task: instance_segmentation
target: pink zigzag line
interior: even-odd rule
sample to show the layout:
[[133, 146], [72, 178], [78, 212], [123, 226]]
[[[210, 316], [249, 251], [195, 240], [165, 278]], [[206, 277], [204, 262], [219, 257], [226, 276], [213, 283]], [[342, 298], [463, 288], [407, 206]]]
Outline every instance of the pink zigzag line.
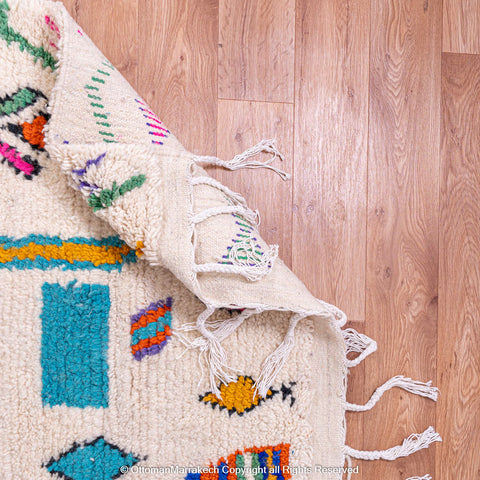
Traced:
[[149, 123], [147, 123], [147, 126], [151, 126], [150, 127], [162, 130], [168, 133], [169, 133], [169, 131], [163, 127], [159, 126]]
[[31, 175], [34, 169], [34, 166], [30, 164], [21, 158], [20, 153], [13, 147], [6, 143], [0, 142], [0, 154], [4, 156], [12, 165], [28, 175]]
[[[154, 113], [146, 108], [139, 107], [140, 110], [149, 114], [150, 115], [144, 115], [144, 117], [157, 123], [162, 125], [162, 122], [158, 119]], [[167, 129], [147, 122], [146, 125], [150, 127], [155, 129], [162, 130], [168, 134], [171, 132]], [[149, 135], [160, 136], [166, 138], [168, 137], [164, 133], [158, 132], [149, 131]], [[136, 98], [135, 101], [143, 106], [148, 107], [142, 101]], [[152, 141], [152, 143], [163, 145], [163, 142]]]
[[143, 111], [149, 113], [151, 115], [155, 115], [153, 112], [147, 109], [145, 109], [141, 107], [139, 107], [141, 111]]
[[56, 33], [58, 38], [60, 39], [61, 37], [60, 32], [58, 27], [52, 19], [47, 15], [46, 17], [45, 15], [45, 20], [48, 26]]
[[164, 123], [162, 122], [157, 118], [152, 117], [148, 115], [144, 115], [145, 118], [152, 120], [160, 124]]
[[134, 100], [145, 107], [146, 107], [145, 109], [141, 107], [139, 107], [140, 110], [148, 113], [154, 116], [156, 115], [152, 112], [152, 111], [148, 109], [147, 105], [143, 102], [137, 99]]

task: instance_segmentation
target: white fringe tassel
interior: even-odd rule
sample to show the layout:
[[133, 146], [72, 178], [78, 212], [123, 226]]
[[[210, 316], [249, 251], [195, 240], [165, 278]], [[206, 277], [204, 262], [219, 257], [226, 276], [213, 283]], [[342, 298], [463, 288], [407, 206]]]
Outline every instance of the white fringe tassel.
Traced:
[[365, 405], [361, 405], [346, 403], [346, 410], [351, 411], [366, 411], [371, 409], [375, 405], [385, 392], [395, 387], [401, 388], [411, 393], [425, 397], [436, 401], [438, 396], [438, 387], [431, 387], [432, 381], [425, 383], [408, 378], [401, 375], [393, 377], [376, 389], [369, 400]]
[[342, 330], [343, 337], [346, 344], [346, 354], [353, 352], [360, 354], [352, 360], [346, 359], [346, 366], [349, 368], [356, 366], [364, 360], [367, 356], [376, 351], [377, 345], [375, 341], [367, 336], [358, 332], [351, 328]]
[[[176, 330], [175, 334], [188, 350], [198, 348], [200, 351], [200, 356], [204, 355], [205, 357], [209, 374], [209, 382], [211, 391], [221, 398], [220, 390], [217, 385], [218, 382], [227, 384], [235, 380], [234, 376], [227, 372], [235, 372], [237, 371], [228, 365], [225, 350], [220, 343], [229, 336], [250, 316], [261, 312], [257, 309], [247, 309], [236, 316], [228, 319], [210, 320], [210, 318], [216, 309], [209, 305], [198, 317], [196, 323], [192, 323], [186, 324]], [[187, 340], [183, 333], [194, 330], [198, 332], [202, 335], [191, 341]]]
[[[216, 308], [209, 305], [198, 317], [196, 323], [190, 323], [176, 329], [176, 334], [179, 340], [189, 349], [200, 348], [200, 355], [205, 355], [209, 376], [210, 390], [221, 398], [220, 390], [217, 385], [218, 381], [227, 384], [235, 379], [228, 371], [237, 372], [227, 362], [225, 349], [221, 346], [221, 342], [229, 336], [249, 317], [262, 311], [261, 309], [246, 309], [237, 316], [227, 319], [209, 320]], [[294, 314], [290, 321], [289, 328], [282, 342], [273, 353], [269, 355], [262, 365], [262, 369], [256, 385], [255, 396], [258, 392], [261, 397], [265, 398], [277, 375], [282, 368], [294, 346], [294, 331], [298, 322], [306, 316], [302, 314]], [[187, 340], [182, 332], [197, 331], [202, 335], [191, 341]]]
[[227, 370], [233, 370], [227, 365], [226, 353], [224, 349], [221, 345], [218, 336], [211, 332], [207, 327], [207, 319], [212, 315], [215, 310], [215, 307], [208, 307], [197, 319], [197, 329], [207, 341], [207, 347], [204, 351], [206, 355], [206, 360], [208, 367], [210, 388], [212, 392], [218, 395], [220, 394], [217, 384], [218, 380], [226, 384], [235, 380], [234, 376], [228, 373]]
[[253, 235], [251, 233], [248, 238], [244, 239], [240, 242], [234, 244], [230, 250], [228, 256], [228, 260], [235, 266], [242, 267], [242, 275], [250, 281], [256, 281], [261, 279], [268, 273], [277, 257], [279, 248], [278, 245], [270, 245], [261, 255], [255, 252], [257, 242], [253, 239]]
[[207, 185], [217, 189], [224, 193], [232, 202], [234, 204], [240, 205], [247, 209], [248, 207], [246, 201], [244, 197], [238, 193], [233, 191], [218, 181], [210, 177], [194, 177], [191, 181], [192, 185]]
[[350, 448], [352, 447], [345, 446], [344, 453], [351, 457], [364, 460], [377, 460], [381, 459], [386, 460], [394, 460], [401, 457], [405, 457], [427, 447], [434, 442], [442, 440], [439, 434], [431, 426], [421, 434], [413, 434], [403, 441], [402, 445], [397, 446], [381, 451], [361, 451]]
[[228, 259], [232, 264], [226, 264], [214, 262], [213, 263], [195, 264], [192, 269], [196, 273], [206, 273], [213, 272], [229, 274], [238, 274], [253, 282], [261, 279], [270, 272], [272, 266], [278, 256], [278, 245], [271, 245], [264, 251], [262, 255], [255, 254], [254, 249], [255, 246], [253, 238], [249, 238], [237, 243], [230, 249]]
[[259, 226], [259, 216], [258, 211], [253, 211], [240, 205], [232, 206], [228, 206], [224, 205], [222, 206], [212, 207], [192, 216], [191, 221], [195, 224], [200, 223], [214, 216], [226, 214], [237, 214], [241, 216], [248, 222], [255, 226]]
[[282, 368], [294, 346], [295, 341], [294, 332], [297, 323], [306, 316], [302, 314], [294, 314], [290, 321], [288, 330], [282, 342], [273, 353], [269, 355], [262, 365], [262, 370], [258, 380], [256, 383], [255, 395], [258, 391], [260, 397], [265, 398], [277, 375]]
[[347, 323], [347, 317], [345, 313], [337, 307], [334, 305], [321, 301], [321, 302], [326, 309], [333, 315], [334, 319], [335, 320], [338, 327], [341, 328]]
[[[347, 455], [345, 455], [345, 459], [347, 464], [347, 468], [351, 468], [352, 466], [352, 462], [351, 457], [350, 457]], [[351, 480], [352, 473], [351, 471], [347, 471], [347, 479], [345, 480]]]
[[[422, 477], [417, 476], [413, 477], [409, 477], [409, 478], [405, 480], [432, 480], [431, 476], [427, 474]], [[351, 468], [352, 466], [352, 461], [350, 456], [346, 455], [345, 454], [345, 459], [347, 464], [347, 468]], [[347, 472], [347, 476], [346, 480], [351, 480], [352, 476], [352, 474], [351, 470]]]
[[[274, 139], [267, 140], [263, 140], [256, 145], [237, 155], [233, 159], [228, 161], [224, 161], [216, 157], [210, 156], [198, 156], [193, 159], [196, 163], [205, 163], [223, 167], [230, 170], [236, 170], [246, 168], [252, 169], [257, 168], [264, 168], [272, 170], [280, 176], [283, 180], [287, 180], [291, 178], [291, 175], [277, 168], [270, 165], [277, 157], [283, 160], [283, 156], [276, 147], [276, 143]], [[263, 162], [250, 159], [262, 152], [270, 153], [274, 156], [267, 161]]]
[[[211, 272], [240, 274], [250, 281], [257, 281], [268, 274], [278, 256], [278, 245], [270, 245], [264, 252], [259, 252], [257, 243], [252, 230], [248, 237], [236, 243], [230, 248], [228, 256], [228, 263], [224, 262], [222, 257], [218, 262], [211, 263], [197, 264], [193, 266], [194, 273], [202, 273]], [[244, 199], [212, 179], [205, 180], [205, 177], [201, 177], [193, 184], [208, 184], [225, 192], [236, 205], [225, 205], [209, 208], [199, 213], [192, 215], [191, 220], [192, 224], [197, 224], [217, 215], [230, 214], [237, 214], [244, 218], [246, 222], [251, 224], [253, 228], [258, 228], [260, 221], [260, 217], [258, 211], [253, 211], [248, 208]]]

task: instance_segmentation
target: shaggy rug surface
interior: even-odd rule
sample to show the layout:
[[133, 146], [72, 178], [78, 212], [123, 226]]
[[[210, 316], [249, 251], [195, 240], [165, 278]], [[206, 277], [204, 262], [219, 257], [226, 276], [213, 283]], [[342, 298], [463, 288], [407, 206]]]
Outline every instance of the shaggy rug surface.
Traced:
[[[345, 409], [369, 409], [387, 389], [395, 386], [434, 399], [437, 391], [430, 385], [397, 376], [376, 392], [366, 407], [346, 403], [346, 372], [376, 348], [372, 340], [349, 329], [342, 331], [346, 316], [335, 307], [314, 298], [278, 257], [277, 247], [266, 244], [258, 234], [256, 213], [250, 210], [241, 196], [209, 177], [200, 165], [211, 164], [230, 169], [266, 167], [287, 178], [269, 162], [263, 164], [254, 159], [261, 150], [280, 157], [272, 141], [264, 141], [227, 162], [211, 157], [199, 157], [187, 151], [68, 14], [61, 3], [37, 0], [0, 1], [0, 180], [0, 286], [2, 292], [0, 338], [2, 387], [0, 391], [0, 478], [5, 479], [114, 479], [267, 480], [297, 478], [343, 479], [346, 457], [394, 459], [425, 447], [439, 438], [431, 428], [384, 452], [360, 452], [345, 446]], [[347, 359], [349, 351], [360, 354], [355, 360]]]

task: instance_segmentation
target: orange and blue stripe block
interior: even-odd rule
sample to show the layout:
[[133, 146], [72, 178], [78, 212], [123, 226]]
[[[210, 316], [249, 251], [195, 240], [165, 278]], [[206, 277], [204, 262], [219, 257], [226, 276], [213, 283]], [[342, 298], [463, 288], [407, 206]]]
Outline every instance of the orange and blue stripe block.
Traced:
[[157, 302], [151, 303], [149, 307], [140, 311], [131, 317], [131, 344], [132, 354], [135, 359], [139, 361], [145, 357], [157, 354], [164, 348], [171, 334], [171, 324], [172, 322], [171, 309], [173, 301], [170, 297], [163, 301], [161, 300]]

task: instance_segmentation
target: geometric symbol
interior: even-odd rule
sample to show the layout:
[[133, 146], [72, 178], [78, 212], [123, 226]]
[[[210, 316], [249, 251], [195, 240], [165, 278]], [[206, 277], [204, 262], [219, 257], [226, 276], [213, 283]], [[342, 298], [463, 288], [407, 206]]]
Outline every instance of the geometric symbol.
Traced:
[[92, 166], [98, 166], [105, 157], [107, 152], [105, 152], [94, 158], [87, 160], [84, 167], [75, 169], [71, 171], [72, 178], [76, 184], [79, 189], [84, 193], [91, 194], [96, 191], [101, 190], [97, 185], [90, 183], [85, 177], [87, 173]]
[[108, 237], [100, 239], [77, 237], [64, 240], [57, 236], [46, 237], [41, 235], [32, 234], [19, 239], [4, 236], [0, 236], [0, 268], [30, 269], [34, 268], [44, 270], [60, 267], [64, 270], [90, 269], [99, 269], [109, 271], [116, 270], [121, 271], [124, 264], [135, 263], [142, 252], [133, 250], [117, 236]]
[[[139, 109], [143, 112], [143, 116], [147, 119], [146, 124], [149, 128], [149, 134], [155, 137], [160, 137], [167, 138], [170, 133], [170, 131], [162, 126], [163, 124], [159, 119], [149, 108], [145, 103], [138, 99], [135, 99], [136, 102], [140, 104]], [[163, 142], [159, 140], [152, 140], [152, 143], [155, 144], [163, 145]]]
[[199, 473], [188, 473], [185, 480], [226, 480], [231, 478], [231, 472], [239, 471], [234, 478], [245, 480], [252, 477], [256, 480], [289, 480], [292, 476], [289, 471], [289, 454], [290, 444], [280, 444], [275, 446], [259, 447], [261, 448], [254, 447], [246, 449], [242, 452], [238, 451], [228, 456], [226, 461], [223, 457], [218, 461], [217, 465], [210, 464], [209, 472]]
[[236, 218], [235, 223], [238, 227], [236, 235], [237, 238], [232, 239], [233, 246], [227, 246], [228, 254], [221, 256], [224, 260], [217, 262], [221, 264], [233, 265], [232, 259], [232, 248], [233, 250], [235, 259], [245, 266], [255, 266], [262, 261], [262, 257], [264, 253], [261, 246], [257, 242], [257, 238], [253, 237], [254, 232], [254, 228], [246, 223], [244, 219], [239, 214], [232, 214], [232, 216]]
[[[58, 27], [54, 21], [47, 15], [46, 17], [45, 15], [45, 21], [46, 23], [54, 33], [59, 41], [61, 37], [60, 31]], [[55, 43], [51, 42], [49, 44], [58, 50], [59, 49], [57, 45]]]
[[[27, 180], [32, 180], [33, 175], [38, 175], [42, 168], [35, 152], [44, 152], [44, 138], [43, 129], [50, 115], [42, 114], [48, 98], [40, 91], [28, 87], [19, 89], [15, 92], [0, 98], [0, 118], [1, 122], [0, 129], [5, 132], [0, 143], [0, 154], [2, 162], [13, 168], [17, 174], [22, 172]], [[22, 142], [27, 143], [30, 148], [25, 149]], [[33, 118], [32, 122], [27, 121]]]
[[34, 61], [42, 60], [42, 68], [50, 67], [54, 71], [56, 68], [56, 61], [54, 57], [41, 46], [39, 47], [33, 45], [29, 42], [23, 36], [8, 25], [8, 19], [7, 12], [11, 9], [5, 1], [1, 1], [0, 4], [0, 36], [7, 42], [7, 46], [14, 42], [18, 44], [18, 48], [22, 51], [24, 50], [34, 57]]
[[172, 320], [171, 313], [171, 308], [173, 300], [169, 297], [165, 302], [160, 301], [152, 303], [147, 309], [141, 310], [136, 314], [131, 317], [131, 340], [132, 354], [136, 360], [141, 360], [144, 356], [158, 354], [165, 346], [171, 334], [171, 324]]
[[111, 76], [111, 72], [105, 71], [109, 69], [115, 73], [115, 69], [112, 64], [105, 59], [102, 63], [102, 65], [91, 78], [91, 82], [85, 86], [85, 89], [92, 109], [93, 116], [98, 127], [98, 133], [104, 142], [109, 143], [118, 143], [115, 139], [115, 135], [110, 130], [112, 126], [109, 122], [110, 113], [105, 110], [105, 106], [102, 102], [102, 91], [106, 80]]
[[292, 395], [292, 388], [296, 383], [291, 381], [289, 387], [283, 384], [280, 391], [272, 388], [269, 389], [265, 398], [260, 397], [255, 391], [255, 383], [251, 376], [238, 376], [237, 380], [227, 384], [221, 383], [218, 387], [220, 391], [220, 397], [211, 392], [199, 396], [199, 401], [206, 403], [210, 403], [213, 409], [218, 405], [220, 410], [227, 409], [230, 416], [236, 412], [240, 417], [246, 412], [250, 411], [261, 405], [262, 402], [273, 397], [277, 394], [282, 393], [282, 400], [286, 400], [290, 396], [290, 406], [293, 406], [295, 399]]
[[27, 141], [33, 146], [42, 149], [45, 147], [43, 129], [47, 122], [47, 116], [40, 115], [36, 117], [31, 123], [25, 121], [22, 125], [23, 138]]
[[13, 94], [0, 98], [0, 116], [7, 115], [17, 114], [28, 106], [33, 105], [40, 99], [46, 100], [46, 96], [41, 91], [33, 89], [29, 87], [20, 88]]
[[7, 160], [7, 165], [13, 168], [17, 174], [21, 172], [24, 174], [25, 179], [32, 180], [32, 175], [38, 175], [41, 169], [41, 167], [36, 159], [32, 159], [31, 155], [26, 155], [22, 156], [19, 151], [8, 143], [0, 141], [0, 155], [2, 157], [2, 164]]
[[290, 395], [290, 406], [292, 407], [295, 402], [296, 399], [292, 396], [292, 387], [297, 384], [295, 383], [297, 382], [290, 382], [290, 386], [287, 387], [286, 385], [282, 384], [281, 390], [282, 396], [282, 400], [285, 401]]
[[108, 406], [108, 366], [107, 359], [108, 337], [108, 322], [110, 306], [109, 289], [108, 285], [90, 284], [83, 284], [79, 287], [74, 287], [75, 280], [68, 284], [66, 288], [58, 284], [44, 283], [42, 287], [43, 299], [43, 307], [41, 315], [42, 325], [41, 357], [42, 377], [42, 402], [44, 406], [63, 405], [82, 408], [89, 406], [99, 408]]
[[84, 168], [81, 168], [72, 170], [72, 174], [74, 174], [81, 177], [81, 176], [85, 175], [89, 168], [93, 165], [98, 166], [98, 165], [105, 157], [107, 152], [105, 152], [96, 157], [97, 158], [87, 160]]
[[103, 189], [97, 194], [91, 193], [88, 202], [89, 206], [92, 207], [94, 212], [111, 206], [115, 200], [136, 188], [140, 188], [146, 180], [146, 176], [142, 174], [140, 175], [134, 175], [119, 186], [115, 181], [114, 181], [111, 189]]
[[49, 118], [49, 114], [40, 114], [34, 118], [32, 122], [24, 122], [20, 125], [9, 123], [7, 125], [8, 130], [19, 138], [24, 142], [29, 143], [32, 148], [34, 149], [43, 151], [45, 146], [44, 139], [44, 134], [43, 130]]
[[116, 446], [105, 441], [104, 437], [101, 436], [90, 442], [82, 444], [74, 443], [71, 449], [64, 453], [56, 460], [52, 458], [47, 464], [43, 465], [51, 474], [57, 474], [62, 478], [69, 480], [111, 480], [120, 477], [123, 473], [121, 467], [125, 466], [130, 467], [141, 460], [130, 453], [126, 453]]

